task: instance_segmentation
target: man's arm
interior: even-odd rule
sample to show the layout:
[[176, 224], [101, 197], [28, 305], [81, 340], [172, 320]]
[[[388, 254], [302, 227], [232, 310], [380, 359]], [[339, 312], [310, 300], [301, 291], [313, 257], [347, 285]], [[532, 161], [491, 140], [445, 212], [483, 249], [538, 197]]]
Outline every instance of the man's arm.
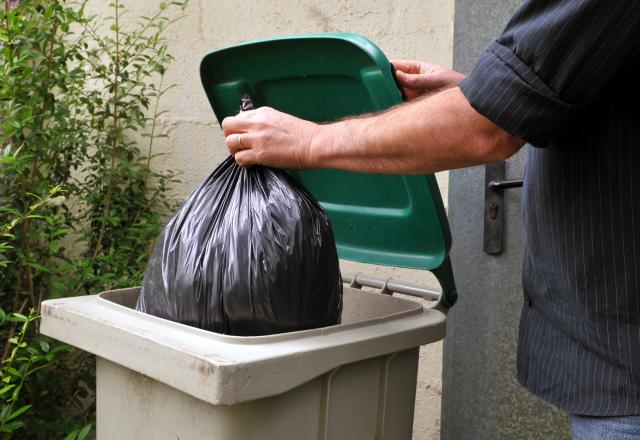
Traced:
[[282, 168], [302, 169], [313, 168], [333, 168], [359, 172], [392, 173], [427, 173], [488, 163], [507, 158], [519, 150], [525, 142], [513, 137], [472, 108], [459, 88], [455, 87], [395, 107], [383, 113], [349, 119], [329, 124], [317, 124], [299, 119], [269, 108], [262, 108], [225, 119], [222, 124], [229, 149], [239, 164], [245, 166], [259, 164]]

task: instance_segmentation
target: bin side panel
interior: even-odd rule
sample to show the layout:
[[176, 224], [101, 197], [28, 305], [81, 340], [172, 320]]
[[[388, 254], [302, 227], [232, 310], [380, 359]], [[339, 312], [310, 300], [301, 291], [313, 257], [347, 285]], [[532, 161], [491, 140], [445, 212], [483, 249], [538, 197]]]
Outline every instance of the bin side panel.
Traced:
[[321, 440], [375, 439], [378, 396], [379, 391], [378, 387], [381, 372], [380, 357], [367, 360], [339, 367], [331, 376], [328, 385], [328, 408], [326, 437]]
[[384, 423], [380, 430], [383, 434], [380, 438], [385, 440], [398, 439], [411, 439], [412, 435], [419, 357], [419, 347], [404, 351], [389, 359], [387, 370], [386, 397], [384, 416], [382, 419]]
[[415, 399], [419, 348], [416, 348], [347, 365], [336, 369], [327, 379], [327, 395], [328, 407], [326, 436], [320, 439], [335, 440], [370, 439], [383, 440], [409, 440], [412, 436], [413, 415]]
[[123, 439], [150, 440], [269, 440], [278, 439], [317, 440], [319, 433], [319, 421], [322, 386], [321, 377], [282, 395], [229, 406], [209, 404], [148, 377], [98, 357], [97, 368], [97, 436], [99, 440]]
[[148, 377], [102, 358], [97, 359], [97, 431], [99, 440], [120, 439], [153, 440], [263, 440], [284, 439], [309, 440], [352, 440], [356, 439], [411, 440], [418, 356], [418, 348], [370, 359], [346, 365], [283, 394], [233, 405], [212, 405]]

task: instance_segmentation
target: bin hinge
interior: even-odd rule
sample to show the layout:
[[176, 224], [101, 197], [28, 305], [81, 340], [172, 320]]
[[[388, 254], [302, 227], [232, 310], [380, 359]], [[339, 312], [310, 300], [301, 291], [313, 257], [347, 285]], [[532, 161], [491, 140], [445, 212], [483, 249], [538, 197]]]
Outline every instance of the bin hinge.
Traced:
[[382, 294], [393, 295], [393, 293], [398, 293], [421, 298], [426, 300], [435, 301], [440, 298], [441, 292], [430, 289], [420, 285], [388, 278], [377, 277], [359, 272], [358, 273], [342, 272], [342, 278], [343, 282], [348, 284], [352, 287], [357, 288], [367, 287], [379, 289]]
[[504, 201], [503, 190], [513, 188], [523, 187], [523, 179], [505, 180], [505, 161], [499, 161], [485, 166], [485, 185], [484, 208], [484, 244], [483, 248], [486, 253], [493, 255], [497, 255], [502, 253], [503, 249], [504, 210]]

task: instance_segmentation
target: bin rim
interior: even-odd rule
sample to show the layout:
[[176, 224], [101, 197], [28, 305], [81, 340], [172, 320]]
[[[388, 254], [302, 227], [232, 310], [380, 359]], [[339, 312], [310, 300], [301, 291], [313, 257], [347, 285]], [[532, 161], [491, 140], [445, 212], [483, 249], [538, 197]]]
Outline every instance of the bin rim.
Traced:
[[[260, 343], [247, 343], [248, 338], [219, 335], [175, 323], [112, 304], [96, 295], [43, 301], [40, 332], [60, 340], [182, 391], [208, 403], [227, 405], [280, 394], [344, 365], [413, 348], [442, 339], [445, 333], [445, 315], [437, 310], [424, 308], [419, 304], [415, 312], [394, 314], [393, 318], [369, 320], [365, 325], [347, 325], [291, 333], [288, 338], [277, 335], [270, 337], [255, 337]], [[358, 295], [359, 302], [374, 299], [389, 303], [413, 301], [345, 287], [345, 296]], [[122, 294], [136, 295], [138, 288], [118, 290]]]
[[[423, 313], [423, 306], [416, 302], [393, 297], [403, 302], [416, 303], [413, 307], [377, 318], [363, 320], [341, 324], [343, 323], [322, 327], [267, 335], [243, 336], [223, 334], [202, 329], [148, 314], [119, 303], [114, 300], [115, 296], [122, 293], [126, 294], [132, 291], [138, 291], [142, 288], [138, 286], [133, 288], [125, 288], [106, 291], [97, 294], [97, 300], [106, 306], [127, 314], [141, 316], [161, 322], [165, 325], [188, 332], [196, 333], [210, 338], [237, 344], [260, 344], [285, 341], [321, 335], [328, 335], [348, 329], [366, 326], [376, 323], [383, 323], [406, 316]], [[356, 291], [366, 294], [371, 293], [356, 289]]]

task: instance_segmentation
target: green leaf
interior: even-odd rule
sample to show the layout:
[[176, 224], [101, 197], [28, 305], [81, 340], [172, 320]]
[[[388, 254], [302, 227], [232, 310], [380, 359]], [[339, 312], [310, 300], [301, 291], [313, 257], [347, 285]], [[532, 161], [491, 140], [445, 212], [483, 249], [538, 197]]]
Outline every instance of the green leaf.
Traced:
[[11, 400], [16, 401], [18, 398], [22, 387], [23, 386], [19, 385], [14, 388], [12, 393]]
[[18, 313], [12, 313], [12, 317], [14, 317], [17, 321], [21, 322], [25, 322], [29, 319], [27, 317], [22, 314]]
[[45, 340], [40, 340], [39, 343], [40, 347], [41, 347], [43, 352], [47, 353], [49, 351], [50, 347], [48, 343], [49, 342], [43, 341]]
[[12, 413], [11, 414], [6, 420], [8, 421], [13, 419], [17, 417], [30, 409], [33, 406], [30, 404], [23, 406]]
[[13, 165], [17, 162], [17, 158], [14, 156], [4, 156], [0, 157], [0, 164], [9, 165]]
[[0, 411], [0, 420], [4, 421], [8, 414], [11, 408], [11, 404], [7, 404], [3, 405]]
[[64, 438], [63, 440], [77, 440], [79, 430], [74, 430], [65, 437]]
[[77, 437], [77, 440], [84, 440], [90, 431], [92, 427], [92, 425], [91, 423], [82, 428]]
[[6, 365], [3, 369], [12, 375], [16, 377], [22, 377], [22, 374], [17, 370], [13, 367], [7, 366]]
[[15, 421], [7, 423], [0, 428], [0, 432], [12, 432], [24, 426], [24, 423], [21, 421]]
[[26, 264], [39, 272], [48, 273], [50, 272], [50, 269], [43, 265], [39, 263], [33, 262], [28, 262]]
[[0, 390], [0, 395], [7, 393], [9, 391], [17, 385], [13, 384], [9, 384], [11, 385], [7, 385], [1, 389]]

